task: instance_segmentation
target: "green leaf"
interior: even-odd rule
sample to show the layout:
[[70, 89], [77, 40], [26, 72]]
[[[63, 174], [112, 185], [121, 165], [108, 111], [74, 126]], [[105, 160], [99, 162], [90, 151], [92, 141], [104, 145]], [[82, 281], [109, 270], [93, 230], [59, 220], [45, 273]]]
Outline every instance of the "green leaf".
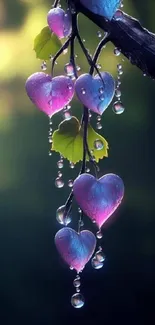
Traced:
[[41, 31], [36, 37], [34, 41], [34, 49], [36, 53], [36, 57], [43, 60], [48, 60], [50, 59], [50, 55], [55, 55], [57, 51], [61, 48], [62, 45], [60, 41], [56, 36], [57, 35], [52, 34], [48, 26], [45, 26]]
[[[58, 130], [56, 130], [53, 134], [52, 140], [53, 140], [52, 146], [52, 150], [58, 152], [65, 158], [74, 163], [76, 163], [80, 161], [82, 161], [83, 155], [83, 129], [82, 129], [78, 120], [76, 117], [72, 117], [70, 120], [66, 120], [60, 123]], [[89, 123], [88, 130], [88, 139], [87, 137], [88, 145], [90, 150], [93, 150], [93, 155], [95, 158], [96, 162], [97, 162], [104, 157], [108, 157], [108, 144], [107, 142], [102, 136], [95, 132], [95, 131]], [[95, 140], [99, 140], [103, 143], [103, 147], [101, 150], [97, 150], [94, 148], [94, 144]], [[89, 160], [88, 156], [86, 160]]]

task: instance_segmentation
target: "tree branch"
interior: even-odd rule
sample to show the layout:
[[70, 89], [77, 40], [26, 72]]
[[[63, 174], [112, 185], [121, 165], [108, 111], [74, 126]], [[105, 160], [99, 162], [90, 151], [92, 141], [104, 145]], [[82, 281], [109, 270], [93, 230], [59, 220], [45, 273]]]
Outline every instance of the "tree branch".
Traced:
[[155, 34], [151, 33], [146, 29], [142, 27], [139, 21], [119, 10], [116, 13], [112, 20], [110, 21], [107, 20], [102, 16], [95, 14], [82, 5], [79, 0], [71, 0], [74, 2], [77, 12], [80, 12], [86, 16], [97, 25], [102, 29], [110, 34], [110, 40], [116, 47], [120, 49], [122, 53], [130, 60], [130, 62], [140, 68], [143, 72], [145, 74], [149, 76], [153, 79], [155, 79]]

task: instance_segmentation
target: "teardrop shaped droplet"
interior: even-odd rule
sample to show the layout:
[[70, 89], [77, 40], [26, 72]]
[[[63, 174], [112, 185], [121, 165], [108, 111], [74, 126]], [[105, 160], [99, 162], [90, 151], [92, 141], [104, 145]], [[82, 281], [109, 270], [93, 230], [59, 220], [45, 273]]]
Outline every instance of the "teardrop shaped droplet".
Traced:
[[98, 261], [96, 257], [93, 257], [91, 261], [92, 267], [95, 269], [99, 269], [103, 267], [103, 263], [99, 261]]
[[58, 222], [62, 225], [68, 226], [67, 225], [71, 222], [71, 218], [69, 214], [66, 214], [66, 208], [64, 204], [63, 206], [59, 207], [56, 212], [56, 218]]
[[83, 295], [81, 293], [78, 293], [74, 294], [71, 298], [71, 303], [74, 308], [80, 308], [84, 306], [84, 302], [85, 302]]
[[67, 76], [69, 77], [73, 77], [74, 75], [74, 68], [72, 64], [73, 63], [67, 63], [64, 68], [64, 70]]
[[94, 142], [94, 148], [97, 150], [102, 150], [104, 146], [103, 142], [99, 139], [96, 139]]
[[95, 255], [95, 256], [98, 262], [99, 261], [101, 263], [103, 263], [105, 260], [105, 256], [101, 250], [100, 250], [96, 252]]
[[55, 186], [58, 188], [62, 188], [64, 186], [64, 182], [61, 177], [57, 177], [55, 181]]
[[123, 113], [125, 109], [123, 104], [121, 103], [123, 102], [118, 101], [114, 103], [113, 106], [113, 112], [118, 115]]
[[96, 234], [97, 239], [102, 239], [103, 235], [101, 231], [101, 229], [99, 229], [99, 230]]

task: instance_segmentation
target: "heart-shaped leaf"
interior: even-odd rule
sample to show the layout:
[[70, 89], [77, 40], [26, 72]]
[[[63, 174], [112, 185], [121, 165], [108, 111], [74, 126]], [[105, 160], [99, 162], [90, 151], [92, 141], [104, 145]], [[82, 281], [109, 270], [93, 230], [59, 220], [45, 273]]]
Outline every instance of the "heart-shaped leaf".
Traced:
[[41, 31], [36, 37], [34, 41], [34, 49], [36, 53], [36, 57], [43, 60], [49, 60], [51, 55], [55, 55], [57, 51], [61, 48], [62, 45], [60, 41], [57, 37], [56, 35], [52, 34], [48, 26], [45, 26]]
[[[74, 163], [76, 163], [80, 161], [82, 161], [83, 155], [83, 128], [81, 128], [80, 124], [77, 118], [73, 116], [70, 120], [66, 120], [60, 123], [58, 130], [54, 131], [52, 139], [53, 139], [52, 148], [52, 150], [58, 152], [65, 158], [66, 158]], [[89, 123], [88, 130], [88, 136], [87, 140], [88, 142], [89, 150], [93, 150], [93, 155], [95, 158], [96, 162], [98, 162], [100, 158], [101, 159], [108, 156], [108, 144], [107, 142], [102, 136], [95, 132], [95, 131]], [[89, 160], [88, 156], [86, 160]]]

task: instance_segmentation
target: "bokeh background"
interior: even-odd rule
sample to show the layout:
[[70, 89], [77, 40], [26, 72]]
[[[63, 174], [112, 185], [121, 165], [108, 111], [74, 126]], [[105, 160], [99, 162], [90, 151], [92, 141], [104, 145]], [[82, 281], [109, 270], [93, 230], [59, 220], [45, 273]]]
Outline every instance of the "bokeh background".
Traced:
[[[46, 24], [46, 15], [52, 4], [49, 0], [0, 0], [0, 325], [40, 325], [81, 324], [126, 324], [154, 324], [155, 272], [154, 260], [155, 246], [155, 193], [154, 189], [155, 175], [155, 160], [154, 149], [155, 129], [154, 125], [155, 113], [154, 104], [155, 82], [143, 76], [142, 72], [125, 60], [122, 81], [122, 99], [126, 109], [124, 114], [118, 116], [113, 113], [111, 107], [107, 110], [102, 119], [103, 125], [101, 132], [109, 142], [109, 158], [100, 162], [101, 174], [108, 172], [115, 172], [123, 178], [126, 189], [124, 202], [113, 219], [104, 227], [104, 237], [102, 243], [107, 258], [104, 268], [99, 271], [92, 270], [90, 263], [86, 268], [82, 277], [82, 291], [86, 300], [85, 308], [75, 311], [70, 305], [70, 297], [74, 292], [72, 284], [75, 274], [68, 269], [59, 258], [54, 245], [54, 236], [59, 227], [55, 219], [55, 210], [64, 203], [69, 193], [66, 181], [70, 178], [75, 178], [78, 172], [79, 165], [72, 171], [66, 161], [63, 176], [66, 182], [64, 188], [56, 189], [54, 183], [57, 172], [56, 162], [59, 158], [58, 154], [48, 157], [48, 120], [46, 116], [35, 108], [26, 96], [24, 86], [26, 78], [36, 71], [40, 71], [41, 61], [36, 59], [33, 49], [33, 39]], [[124, 0], [124, 10], [139, 19], [145, 27], [155, 32], [155, 2], [151, 0], [147, 1], [135, 0]], [[86, 39], [86, 44], [92, 53], [99, 40], [97, 36], [98, 28], [85, 18], [80, 17], [79, 24], [82, 38]], [[122, 58], [116, 58], [113, 53], [113, 45], [108, 45], [100, 59], [103, 68], [111, 72], [116, 76], [116, 65], [121, 62]], [[77, 62], [81, 67], [82, 72], [88, 69], [82, 54], [77, 46], [78, 57]], [[56, 73], [62, 73], [64, 66], [68, 59], [67, 53], [58, 62]], [[76, 100], [72, 107], [73, 114], [81, 115], [81, 107]], [[55, 128], [62, 119], [61, 113], [53, 119]], [[77, 214], [75, 209], [73, 226], [76, 226]], [[88, 221], [87, 226], [91, 230], [92, 226]]]

